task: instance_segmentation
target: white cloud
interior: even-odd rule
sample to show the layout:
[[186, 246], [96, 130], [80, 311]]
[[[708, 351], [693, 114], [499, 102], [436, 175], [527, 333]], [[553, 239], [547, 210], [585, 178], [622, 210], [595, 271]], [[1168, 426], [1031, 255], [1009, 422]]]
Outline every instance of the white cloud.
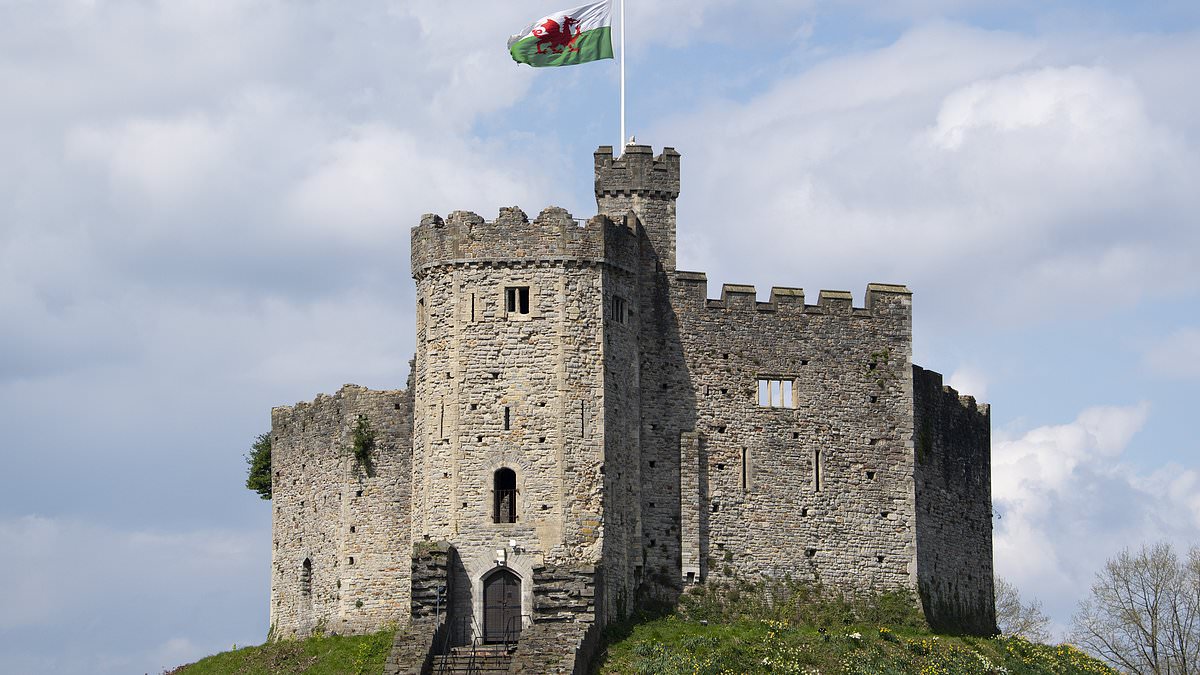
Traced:
[[[664, 121], [650, 137], [669, 139], [683, 151], [686, 176], [680, 208], [682, 266], [709, 271], [711, 280], [859, 289], [865, 280], [906, 282], [913, 288], [926, 321], [946, 322], [982, 318], [1005, 326], [1060, 313], [1119, 307], [1166, 287], [1183, 294], [1197, 287], [1191, 271], [1200, 265], [1200, 233], [1192, 224], [1200, 199], [1189, 180], [1200, 170], [1200, 141], [1174, 116], [1155, 117], [1168, 94], [1156, 85], [1145, 90], [1138, 84], [1145, 65], [1075, 53], [1072, 62], [1041, 40], [933, 22], [910, 31], [888, 46], [829, 59], [743, 103], [723, 102]], [[1168, 72], [1164, 47], [1159, 77]]]
[[[261, 605], [261, 617], [223, 617], [236, 630], [259, 627], [241, 635], [242, 642], [260, 642], [266, 629], [269, 533], [260, 526], [239, 530], [198, 530], [183, 532], [119, 529], [77, 518], [26, 516], [0, 518], [0, 549], [6, 553], [0, 561], [0, 671], [31, 673], [95, 672], [100, 673], [156, 672], [230, 646], [213, 640], [228, 630], [219, 626], [199, 626], [196, 620], [215, 620], [227, 611], [231, 596], [256, 597]], [[195, 631], [188, 636], [177, 633], [180, 629]], [[53, 647], [43, 642], [52, 634]], [[47, 635], [46, 626], [59, 627]]]
[[161, 208], [178, 206], [181, 199], [201, 189], [221, 167], [228, 151], [225, 137], [204, 115], [194, 114], [166, 120], [142, 119], [129, 120], [113, 130], [84, 127], [72, 131], [67, 138], [67, 154], [101, 165], [116, 189], [131, 192], [128, 198], [131, 202], [148, 201]]
[[1077, 602], [1085, 596], [1093, 577], [1103, 562], [1124, 547], [1164, 539], [1180, 542], [1200, 540], [1200, 500], [1195, 489], [1200, 482], [1200, 467], [1168, 465], [1147, 473], [1138, 470], [1127, 455], [1128, 444], [1147, 421], [1150, 407], [1144, 403], [1132, 406], [1110, 406], [1087, 408], [1072, 423], [1035, 428], [1017, 436], [998, 432], [993, 439], [993, 499], [1000, 517], [996, 525], [994, 548], [997, 573], [1015, 583], [1026, 597], [1042, 598], [1059, 631], [1068, 625]]
[[988, 383], [986, 373], [972, 365], [963, 365], [954, 371], [947, 380], [947, 384], [963, 395], [973, 396], [978, 401], [987, 402]]
[[[296, 184], [287, 198], [286, 212], [291, 222], [308, 223], [333, 232], [357, 232], [377, 241], [378, 234], [404, 232], [419, 221], [418, 205], [457, 204], [462, 208], [474, 205], [490, 217], [485, 205], [528, 202], [543, 189], [542, 182], [519, 157], [497, 164], [487, 151], [456, 139], [430, 143], [412, 133], [378, 124], [356, 128], [346, 136], [330, 140], [318, 152], [321, 158], [311, 173]], [[463, 166], [472, 166], [469, 178], [464, 174]]]
[[1177, 330], [1150, 346], [1144, 355], [1143, 362], [1153, 373], [1170, 378], [1200, 378], [1200, 328], [1187, 327]]

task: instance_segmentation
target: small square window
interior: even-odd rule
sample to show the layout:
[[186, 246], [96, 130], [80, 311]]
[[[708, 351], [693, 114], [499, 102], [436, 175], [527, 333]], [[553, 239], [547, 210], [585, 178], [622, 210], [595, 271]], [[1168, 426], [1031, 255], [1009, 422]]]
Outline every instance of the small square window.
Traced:
[[530, 290], [528, 286], [511, 286], [506, 288], [506, 311], [511, 314], [528, 315], [530, 312]]

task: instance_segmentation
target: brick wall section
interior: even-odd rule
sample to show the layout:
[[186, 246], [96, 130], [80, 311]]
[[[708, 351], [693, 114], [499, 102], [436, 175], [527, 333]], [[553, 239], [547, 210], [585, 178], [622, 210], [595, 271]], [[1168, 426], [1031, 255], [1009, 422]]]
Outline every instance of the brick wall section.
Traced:
[[600, 643], [601, 632], [599, 624], [573, 623], [536, 624], [524, 633], [509, 668], [510, 673], [525, 675], [586, 675]]
[[[844, 589], [875, 590], [915, 587], [914, 501], [912, 476], [911, 295], [904, 286], [869, 285], [864, 308], [852, 308], [849, 293], [822, 291], [816, 305], [806, 305], [799, 289], [772, 289], [770, 302], [757, 303], [754, 287], [725, 285], [720, 300], [708, 300], [704, 275], [679, 272], [674, 295], [687, 362], [696, 399], [700, 473], [700, 493], [703, 578], [733, 575], [805, 576]], [[759, 378], [794, 381], [794, 401], [783, 401], [783, 407], [760, 407], [757, 382]]]
[[410, 625], [397, 631], [389, 657], [385, 663], [384, 675], [423, 675], [431, 672], [435, 645], [441, 642], [449, 625], [444, 618], [440, 623], [432, 617], [414, 619]]
[[[447, 633], [455, 627], [450, 619], [445, 601], [450, 595], [452, 583], [449, 572], [456, 556], [453, 548], [443, 542], [415, 546], [412, 557], [412, 624], [398, 631], [384, 671], [386, 675], [417, 675], [428, 672], [433, 660], [433, 655], [452, 641], [452, 636]], [[447, 591], [439, 604], [437, 591], [441, 587], [446, 587]]]
[[990, 407], [976, 402], [972, 396], [962, 396], [942, 382], [942, 375], [913, 366], [916, 439], [915, 487], [916, 491], [919, 590], [926, 617], [934, 628], [946, 632], [986, 635], [995, 634], [990, 463]]
[[[272, 410], [273, 526], [271, 621], [274, 637], [308, 636], [317, 627], [337, 633], [374, 631], [388, 622], [407, 622], [410, 603], [409, 495], [410, 491], [411, 401], [408, 391], [374, 391], [348, 384], [332, 396], [321, 395], [312, 402]], [[376, 437], [369, 476], [350, 451], [357, 416], [365, 414]], [[311, 563], [306, 582], [303, 562]]]

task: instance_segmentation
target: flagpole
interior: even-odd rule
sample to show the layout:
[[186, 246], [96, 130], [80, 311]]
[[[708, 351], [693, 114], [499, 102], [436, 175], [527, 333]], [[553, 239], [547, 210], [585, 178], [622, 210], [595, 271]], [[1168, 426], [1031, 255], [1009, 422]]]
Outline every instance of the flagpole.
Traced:
[[625, 43], [625, 0], [620, 0], [620, 115], [620, 142], [618, 146], [618, 157], [623, 155], [626, 142], [625, 97], [625, 62], [626, 58]]

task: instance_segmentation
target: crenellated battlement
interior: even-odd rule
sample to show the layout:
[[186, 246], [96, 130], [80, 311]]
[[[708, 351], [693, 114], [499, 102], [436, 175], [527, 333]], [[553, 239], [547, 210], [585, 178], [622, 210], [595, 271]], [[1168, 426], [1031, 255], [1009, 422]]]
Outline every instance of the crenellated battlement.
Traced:
[[680, 191], [680, 154], [671, 147], [665, 147], [660, 155], [654, 157], [651, 147], [646, 145], [628, 145], [620, 158], [613, 158], [613, 146], [601, 146], [594, 152], [595, 180], [596, 197], [637, 195], [676, 199]]
[[636, 236], [625, 223], [618, 223], [604, 215], [597, 215], [585, 221], [577, 219], [563, 208], [551, 206], [546, 208], [533, 221], [518, 207], [503, 207], [496, 218], [490, 221], [471, 211], [455, 211], [444, 219], [436, 214], [424, 214], [420, 224], [411, 230], [411, 261], [413, 277], [418, 278], [431, 266], [477, 263], [514, 264], [570, 261], [592, 263], [606, 263], [630, 269], [637, 261]]
[[706, 273], [682, 271], [676, 273], [675, 279], [687, 305], [697, 308], [702, 307], [713, 310], [743, 310], [761, 312], [784, 312], [813, 314], [871, 316], [885, 314], [891, 316], [898, 312], [911, 313], [911, 292], [906, 286], [874, 283], [868, 284], [864, 307], [853, 307], [853, 295], [848, 291], [828, 290], [819, 291], [817, 304], [806, 305], [804, 289], [787, 287], [772, 287], [767, 303], [757, 301], [757, 291], [754, 285], [723, 284], [720, 298], [708, 298]]
[[926, 387], [932, 392], [939, 392], [944, 403], [955, 402], [964, 410], [972, 414], [977, 414], [986, 419], [990, 414], [990, 405], [986, 403], [979, 403], [974, 396], [960, 393], [950, 385], [944, 383], [944, 379], [941, 373], [914, 365], [914, 378], [918, 385]]

